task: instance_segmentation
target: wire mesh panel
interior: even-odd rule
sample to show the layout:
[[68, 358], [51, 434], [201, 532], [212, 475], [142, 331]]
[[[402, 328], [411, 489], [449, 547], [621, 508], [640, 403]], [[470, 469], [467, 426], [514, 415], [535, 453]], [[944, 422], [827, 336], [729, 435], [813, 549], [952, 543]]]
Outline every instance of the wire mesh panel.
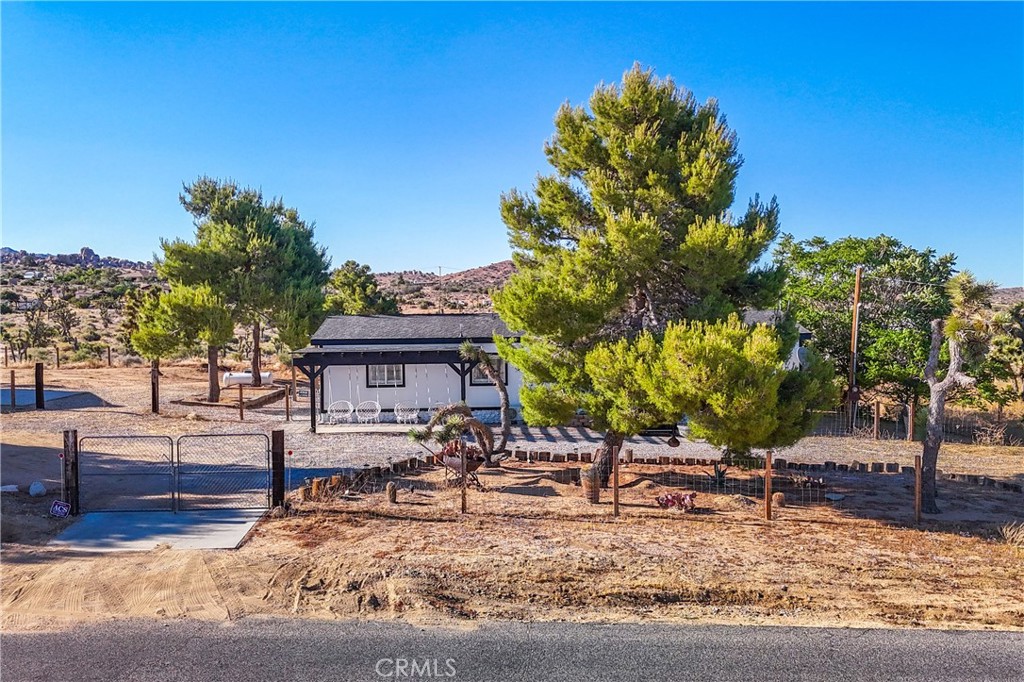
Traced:
[[[716, 470], [712, 469], [698, 473], [677, 471], [673, 469], [654, 474], [644, 474], [645, 478], [666, 487], [680, 488], [706, 494], [737, 495], [763, 500], [765, 492], [765, 479], [763, 473], [734, 467], [722, 467]], [[827, 490], [827, 485], [824, 479], [805, 475], [797, 472], [774, 471], [772, 477], [772, 493], [784, 493], [787, 504], [798, 505], [821, 505], [825, 503], [824, 494]]]
[[268, 508], [270, 496], [270, 465], [269, 438], [264, 434], [205, 434], [180, 436], [177, 442], [177, 489], [179, 510], [211, 509], [218, 508], [249, 509]]
[[83, 511], [172, 511], [174, 507], [174, 463], [172, 438], [164, 436], [86, 436], [79, 439], [80, 504]]

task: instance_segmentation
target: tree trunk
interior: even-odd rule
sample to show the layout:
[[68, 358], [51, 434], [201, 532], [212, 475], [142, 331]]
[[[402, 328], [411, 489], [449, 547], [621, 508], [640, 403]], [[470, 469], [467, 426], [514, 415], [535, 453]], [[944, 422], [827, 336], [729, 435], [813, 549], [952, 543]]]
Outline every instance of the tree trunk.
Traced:
[[936, 514], [940, 512], [936, 502], [937, 493], [936, 486], [936, 475], [938, 455], [943, 438], [942, 424], [945, 404], [945, 397], [944, 392], [940, 394], [933, 385], [929, 401], [927, 425], [922, 458], [922, 513]]
[[208, 345], [208, 402], [213, 403], [218, 403], [220, 396], [219, 373], [218, 361], [219, 353], [219, 346]]
[[601, 487], [606, 489], [611, 475], [613, 464], [613, 458], [612, 454], [614, 448], [620, 448], [624, 440], [624, 436], [609, 429], [605, 435], [601, 447], [598, 451], [593, 466], [596, 471], [595, 475]]
[[253, 323], [253, 353], [251, 367], [253, 377], [251, 386], [260, 387], [262, 384], [260, 369], [260, 358], [261, 354], [260, 343], [260, 335], [261, 333], [259, 320]]
[[[485, 375], [495, 386], [499, 394], [500, 406], [501, 428], [500, 441], [494, 446], [492, 452], [494, 456], [505, 452], [508, 439], [511, 433], [511, 410], [507, 387], [498, 370], [491, 361], [490, 356], [480, 347], [465, 344], [460, 350], [464, 359], [476, 361]], [[486, 456], [485, 466], [498, 466], [497, 458]]]
[[[493, 453], [497, 455], [505, 452], [508, 439], [511, 433], [511, 411], [509, 397], [506, 385], [499, 373], [491, 366], [485, 365], [484, 371], [491, 379], [499, 393], [501, 426], [500, 439], [494, 448]], [[491, 458], [488, 458], [488, 465], [497, 464], [496, 460], [492, 462]]]
[[944, 320], [939, 319], [931, 321], [932, 335], [929, 357], [924, 372], [930, 392], [927, 427], [922, 458], [922, 512], [932, 514], [941, 512], [936, 503], [936, 472], [938, 455], [943, 438], [942, 426], [947, 392], [955, 385], [968, 388], [974, 385], [975, 380], [961, 372], [962, 358], [959, 342], [953, 335], [948, 339], [949, 363], [945, 378], [939, 381], [937, 377], [937, 367], [944, 334]]

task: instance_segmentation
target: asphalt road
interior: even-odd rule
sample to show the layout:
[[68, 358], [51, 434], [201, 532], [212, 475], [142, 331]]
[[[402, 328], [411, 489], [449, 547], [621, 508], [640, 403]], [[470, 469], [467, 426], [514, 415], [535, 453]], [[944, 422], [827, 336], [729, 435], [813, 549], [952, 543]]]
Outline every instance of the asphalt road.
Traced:
[[220, 681], [265, 680], [281, 681], [480, 680], [564, 681], [595, 680], [737, 680], [760, 682], [768, 680], [918, 680], [930, 682], [960, 680], [1024, 680], [1024, 633], [783, 628], [681, 625], [605, 625], [494, 623], [468, 629], [421, 628], [402, 624], [261, 619], [245, 619], [228, 624], [193, 621], [119, 621], [48, 633], [4, 633], [0, 638], [0, 675], [3, 681], [172, 680]]

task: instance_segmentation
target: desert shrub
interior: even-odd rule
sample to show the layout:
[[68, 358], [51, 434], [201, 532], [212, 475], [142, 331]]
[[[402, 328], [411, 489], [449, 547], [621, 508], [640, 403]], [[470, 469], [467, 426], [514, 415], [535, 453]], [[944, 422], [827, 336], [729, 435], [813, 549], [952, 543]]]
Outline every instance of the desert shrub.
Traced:
[[147, 361], [141, 357], [137, 355], [129, 355], [124, 357], [122, 361], [122, 365], [129, 367], [139, 366], [147, 364]]
[[13, 309], [10, 303], [4, 302], [0, 304], [0, 314], [9, 314], [13, 313]]
[[30, 362], [48, 362], [52, 360], [52, 354], [49, 348], [30, 348], [27, 355]]
[[106, 348], [103, 344], [88, 342], [79, 343], [78, 349], [73, 351], [68, 357], [68, 361], [74, 363], [82, 363], [94, 360], [100, 360], [105, 354]]
[[1011, 522], [1004, 525], [999, 529], [1001, 538], [1008, 544], [1024, 550], [1024, 523], [1016, 522]]

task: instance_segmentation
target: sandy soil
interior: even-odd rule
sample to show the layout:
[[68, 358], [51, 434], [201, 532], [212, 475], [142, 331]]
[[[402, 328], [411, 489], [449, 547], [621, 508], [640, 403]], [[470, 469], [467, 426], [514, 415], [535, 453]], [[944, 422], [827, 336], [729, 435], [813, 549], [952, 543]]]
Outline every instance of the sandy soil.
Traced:
[[[228, 619], [257, 614], [334, 618], [392, 618], [427, 623], [467, 623], [487, 619], [622, 621], [680, 621], [1024, 629], [1024, 550], [1000, 542], [996, 527], [1011, 520], [1024, 521], [1024, 498], [1016, 492], [941, 482], [942, 514], [914, 527], [908, 477], [829, 473], [827, 489], [847, 495], [840, 506], [787, 506], [772, 523], [763, 522], [761, 507], [732, 494], [700, 494], [700, 513], [684, 514], [655, 507], [653, 497], [674, 489], [663, 467], [631, 466], [623, 470], [622, 518], [611, 519], [609, 504], [589, 505], [578, 486], [555, 482], [552, 471], [568, 465], [511, 463], [480, 476], [488, 490], [469, 490], [469, 515], [459, 514], [459, 491], [446, 488], [440, 469], [408, 476], [397, 505], [388, 505], [380, 493], [296, 505], [292, 516], [264, 521], [240, 550], [80, 554], [43, 545], [63, 524], [46, 516], [51, 497], [3, 494], [0, 602], [4, 629], [51, 628], [87, 619], [125, 617]], [[226, 410], [165, 405], [162, 416], [148, 414], [148, 368], [70, 371], [49, 374], [53, 386], [89, 390], [93, 398], [59, 409], [2, 416], [0, 480], [23, 485], [38, 479], [57, 485], [60, 430], [73, 427], [88, 433], [180, 433], [239, 431], [237, 416]], [[378, 462], [416, 450], [402, 436], [311, 436], [301, 421], [287, 426], [297, 457], [338, 464]], [[779, 456], [796, 461], [912, 461], [920, 445], [816, 437]], [[1022, 480], [1023, 449], [943, 446], [942, 469]], [[164, 400], [200, 391], [206, 376], [196, 367], [165, 368]], [[521, 446], [572, 452], [564, 433], [520, 432]], [[269, 430], [283, 425], [283, 410], [272, 406], [254, 412], [245, 430]], [[671, 454], [687, 456], [704, 446], [686, 444]], [[661, 443], [637, 443], [670, 454]]]

